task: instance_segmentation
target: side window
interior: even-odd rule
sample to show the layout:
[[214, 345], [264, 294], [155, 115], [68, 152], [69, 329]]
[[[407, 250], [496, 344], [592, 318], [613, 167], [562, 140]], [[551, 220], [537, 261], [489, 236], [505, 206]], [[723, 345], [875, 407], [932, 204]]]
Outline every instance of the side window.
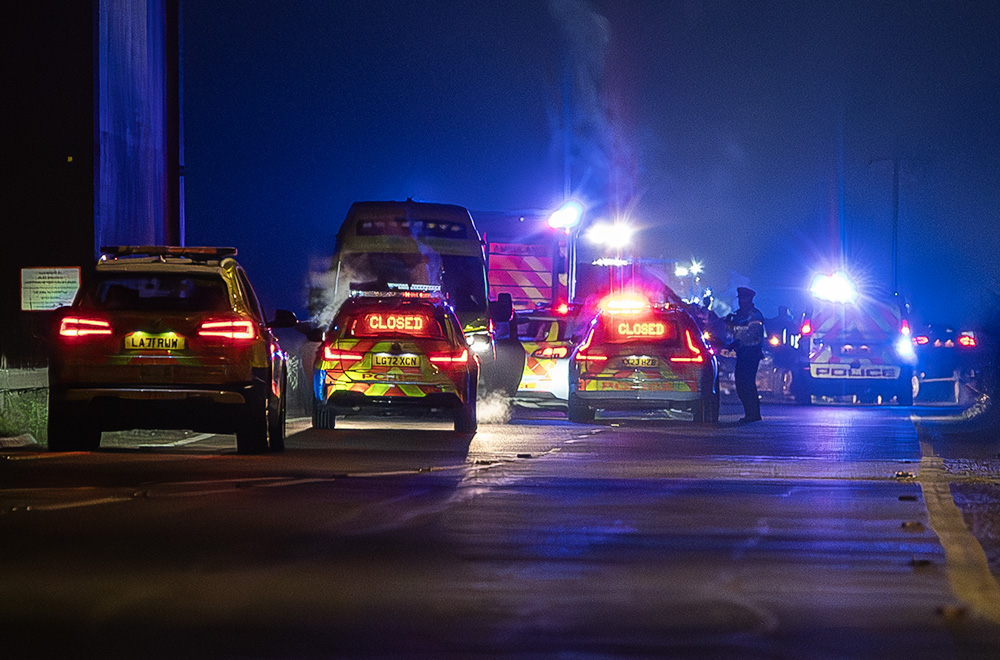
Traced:
[[242, 269], [238, 269], [238, 278], [249, 308], [252, 314], [262, 321], [267, 321], [258, 299], [245, 273]]

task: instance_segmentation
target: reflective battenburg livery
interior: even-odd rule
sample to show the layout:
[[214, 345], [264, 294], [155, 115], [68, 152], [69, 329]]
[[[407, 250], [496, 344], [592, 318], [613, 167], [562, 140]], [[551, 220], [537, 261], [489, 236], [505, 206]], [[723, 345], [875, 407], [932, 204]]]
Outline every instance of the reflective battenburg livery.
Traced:
[[592, 421], [597, 410], [648, 410], [681, 408], [690, 412], [696, 421], [717, 422], [719, 413], [718, 364], [712, 349], [703, 340], [692, 317], [681, 309], [670, 306], [649, 305], [645, 301], [616, 299], [607, 302], [593, 321], [584, 339], [572, 355], [569, 368], [569, 391], [568, 414], [572, 422]]
[[442, 301], [423, 296], [386, 295], [382, 296], [356, 297], [345, 302], [317, 350], [314, 373], [314, 428], [335, 429], [336, 415], [371, 414], [437, 415], [453, 418], [456, 432], [473, 433], [477, 428], [476, 402], [479, 359], [470, 351], [454, 310]]
[[513, 401], [515, 405], [527, 408], [566, 410], [568, 398], [568, 369], [570, 356], [575, 346], [576, 313], [564, 304], [553, 310], [542, 309], [518, 314], [518, 338], [525, 352], [525, 363], [519, 386]]

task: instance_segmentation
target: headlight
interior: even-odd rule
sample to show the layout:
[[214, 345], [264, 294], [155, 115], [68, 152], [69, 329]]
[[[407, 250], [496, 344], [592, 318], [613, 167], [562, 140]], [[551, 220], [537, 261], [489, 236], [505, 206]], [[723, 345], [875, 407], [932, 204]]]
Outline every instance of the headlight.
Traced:
[[895, 346], [897, 354], [906, 362], [915, 362], [916, 358], [916, 355], [913, 343], [909, 337], [905, 336], [902, 336], [897, 339]]
[[469, 346], [474, 353], [480, 354], [488, 352], [490, 350], [491, 346], [490, 338], [488, 333], [475, 333], [467, 336], [467, 342]]

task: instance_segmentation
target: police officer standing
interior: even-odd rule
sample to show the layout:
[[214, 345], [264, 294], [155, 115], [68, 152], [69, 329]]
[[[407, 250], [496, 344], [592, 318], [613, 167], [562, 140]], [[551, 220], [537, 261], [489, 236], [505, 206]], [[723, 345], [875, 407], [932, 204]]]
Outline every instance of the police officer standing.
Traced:
[[752, 303], [756, 292], [746, 287], [737, 287], [738, 309], [725, 318], [732, 331], [734, 339], [730, 346], [736, 351], [735, 382], [737, 394], [743, 405], [745, 414], [740, 423], [752, 422], [761, 420], [759, 399], [756, 383], [757, 370], [762, 357], [762, 343], [764, 338], [763, 315]]

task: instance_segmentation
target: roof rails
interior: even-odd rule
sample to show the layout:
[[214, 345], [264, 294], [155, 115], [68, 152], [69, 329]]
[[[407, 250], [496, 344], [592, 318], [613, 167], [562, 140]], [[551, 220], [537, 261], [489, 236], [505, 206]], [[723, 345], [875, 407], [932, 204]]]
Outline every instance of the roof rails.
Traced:
[[109, 257], [115, 258], [130, 256], [165, 257], [184, 257], [199, 261], [206, 261], [212, 259], [220, 259], [236, 255], [238, 250], [234, 247], [219, 247], [197, 246], [186, 247], [178, 246], [140, 246], [120, 245], [101, 247], [102, 259]]

